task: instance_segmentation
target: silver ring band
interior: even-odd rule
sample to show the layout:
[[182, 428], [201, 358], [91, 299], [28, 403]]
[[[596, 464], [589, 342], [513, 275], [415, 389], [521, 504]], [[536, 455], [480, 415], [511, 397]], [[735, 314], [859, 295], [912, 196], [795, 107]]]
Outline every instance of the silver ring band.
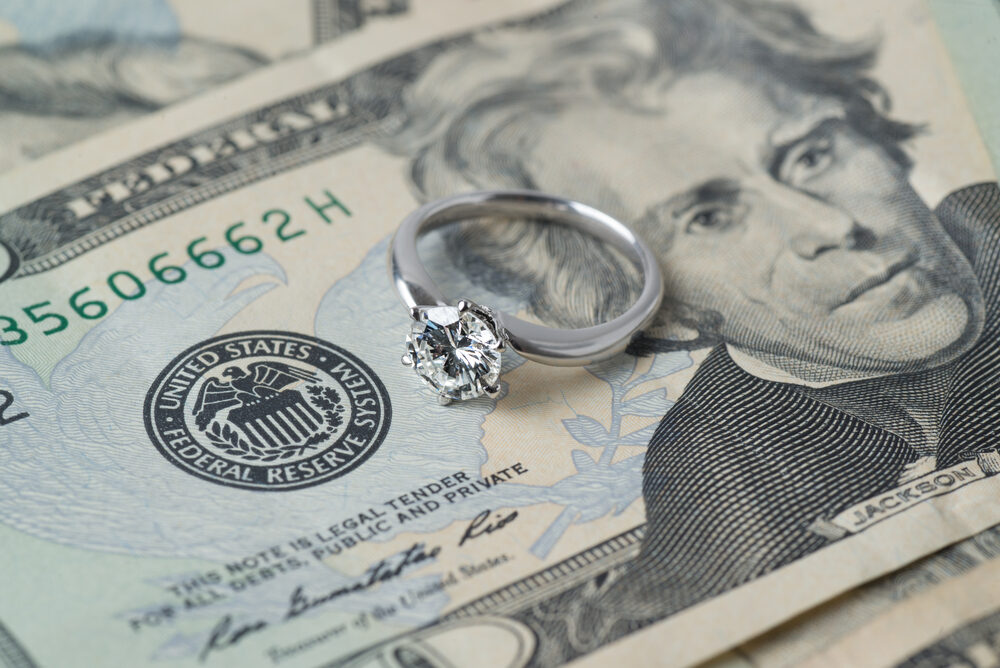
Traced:
[[585, 328], [566, 330], [541, 326], [504, 313], [496, 313], [495, 317], [508, 344], [522, 356], [533, 361], [560, 366], [584, 365], [621, 353], [635, 334], [652, 320], [661, 305], [663, 294], [662, 278], [656, 258], [644, 243], [623, 223], [585, 204], [535, 191], [517, 190], [498, 190], [460, 194], [423, 205], [404, 219], [393, 239], [390, 248], [390, 276], [404, 305], [413, 313], [416, 308], [454, 304], [456, 300], [448, 300], [429, 276], [418, 256], [416, 244], [418, 236], [449, 223], [491, 215], [506, 218], [541, 220], [576, 228], [610, 244], [622, 252], [642, 273], [644, 284], [638, 299], [625, 313], [605, 323]]

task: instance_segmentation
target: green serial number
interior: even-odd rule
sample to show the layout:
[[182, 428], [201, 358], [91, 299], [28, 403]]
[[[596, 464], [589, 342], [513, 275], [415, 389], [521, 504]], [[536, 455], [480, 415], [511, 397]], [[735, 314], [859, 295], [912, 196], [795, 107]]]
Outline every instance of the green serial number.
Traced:
[[[0, 313], [0, 346], [11, 346], [24, 343], [39, 332], [46, 337], [68, 329], [70, 319], [52, 308], [52, 301], [43, 301], [20, 309], [34, 325], [31, 335], [14, 317]], [[143, 298], [147, 292], [145, 283], [130, 270], [118, 270], [108, 275], [106, 282], [111, 291], [121, 300], [132, 301]], [[241, 221], [228, 226], [223, 233], [224, 241], [238, 253], [248, 256], [259, 252], [264, 248], [264, 240], [248, 231], [246, 222]], [[91, 287], [84, 287], [70, 294], [67, 303], [73, 314], [84, 320], [99, 320], [108, 313], [109, 307], [105, 301], [88, 297]], [[274, 208], [261, 214], [261, 223], [273, 228], [275, 237], [282, 244], [307, 234], [305, 229], [291, 229], [292, 216], [284, 209]], [[202, 235], [186, 245], [186, 257], [203, 270], [214, 270], [225, 265], [225, 256], [217, 250], [204, 249], [210, 238]], [[183, 282], [189, 274], [183, 267], [168, 262], [169, 252], [162, 252], [151, 257], [146, 265], [154, 280], [170, 285]], [[334, 221], [327, 212], [335, 208], [350, 218], [352, 212], [337, 198], [326, 189], [327, 202], [318, 204], [308, 197], [303, 199], [328, 225]]]

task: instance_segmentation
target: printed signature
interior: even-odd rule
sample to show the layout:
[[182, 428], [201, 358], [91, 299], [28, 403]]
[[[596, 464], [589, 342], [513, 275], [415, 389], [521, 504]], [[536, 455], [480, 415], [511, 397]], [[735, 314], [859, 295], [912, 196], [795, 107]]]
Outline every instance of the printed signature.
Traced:
[[[309, 594], [301, 584], [291, 594], [288, 611], [282, 621], [287, 621], [348, 594], [369, 589], [377, 584], [399, 578], [408, 568], [439, 557], [442, 548], [438, 545], [428, 549], [423, 543], [416, 543], [403, 553], [380, 561], [368, 568], [364, 577], [352, 583], [318, 594]], [[237, 624], [231, 615], [227, 614], [216, 623], [199, 655], [199, 659], [203, 662], [211, 653], [233, 647], [247, 637], [266, 629], [270, 624], [266, 619]]]
[[475, 517], [467, 528], [457, 545], [461, 546], [470, 540], [499, 531], [514, 521], [518, 516], [518, 511], [515, 510], [506, 515], [501, 516], [498, 512], [497, 517], [490, 521], [491, 509], [484, 510]]

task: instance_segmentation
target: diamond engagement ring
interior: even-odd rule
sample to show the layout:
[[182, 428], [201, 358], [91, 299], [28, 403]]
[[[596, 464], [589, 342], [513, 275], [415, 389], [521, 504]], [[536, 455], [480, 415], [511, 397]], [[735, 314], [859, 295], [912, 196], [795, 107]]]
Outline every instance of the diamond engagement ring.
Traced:
[[[437, 391], [440, 403], [498, 395], [501, 355], [507, 345], [527, 359], [556, 366], [584, 365], [622, 353], [634, 334], [651, 322], [663, 299], [663, 284], [656, 258], [640, 239], [621, 222], [585, 204], [533, 191], [501, 190], [466, 193], [431, 202], [417, 209], [403, 221], [390, 244], [389, 269], [391, 278], [413, 321], [401, 362], [414, 369], [423, 382]], [[465, 300], [449, 301], [434, 283], [418, 257], [416, 243], [419, 236], [442, 225], [485, 216], [542, 221], [577, 228], [619, 249], [642, 273], [644, 284], [637, 301], [619, 317], [595, 326], [570, 330], [548, 328]]]

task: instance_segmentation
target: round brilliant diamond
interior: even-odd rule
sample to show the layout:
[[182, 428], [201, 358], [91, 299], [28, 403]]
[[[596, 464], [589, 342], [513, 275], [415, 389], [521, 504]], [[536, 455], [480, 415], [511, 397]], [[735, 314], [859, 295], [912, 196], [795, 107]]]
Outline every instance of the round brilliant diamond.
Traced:
[[407, 357], [420, 378], [428, 385], [438, 391], [446, 404], [448, 400], [465, 400], [497, 392], [500, 372], [502, 342], [495, 333], [495, 324], [487, 321], [488, 315], [473, 309], [450, 306], [421, 308], [419, 320], [413, 322], [407, 341]]

